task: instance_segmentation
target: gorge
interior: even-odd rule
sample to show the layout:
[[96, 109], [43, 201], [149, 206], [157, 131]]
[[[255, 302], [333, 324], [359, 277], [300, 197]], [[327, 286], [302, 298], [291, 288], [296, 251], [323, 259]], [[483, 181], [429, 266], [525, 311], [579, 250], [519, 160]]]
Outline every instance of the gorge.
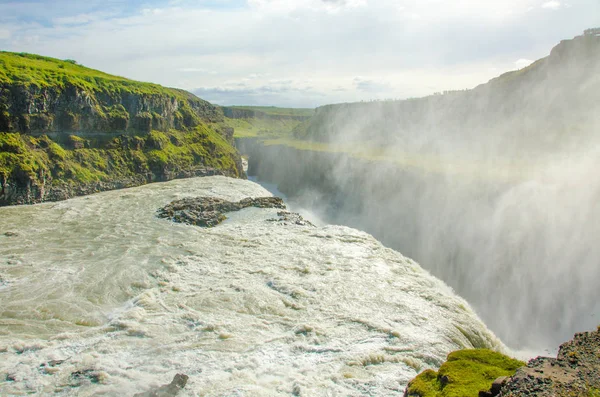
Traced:
[[600, 305], [595, 281], [600, 275], [597, 260], [599, 253], [594, 242], [600, 233], [600, 213], [596, 204], [600, 186], [588, 177], [594, 173], [600, 147], [596, 134], [600, 125], [600, 36], [587, 34], [559, 43], [548, 56], [521, 70], [508, 73], [472, 90], [401, 101], [330, 105], [316, 109], [314, 116], [294, 131], [295, 139], [237, 138], [238, 149], [249, 156], [249, 174], [275, 185], [300, 207], [309, 208], [328, 223], [348, 225], [371, 233], [387, 245], [415, 259], [472, 303], [489, 327], [513, 348], [538, 351], [551, 350], [578, 330], [594, 328], [599, 321]]

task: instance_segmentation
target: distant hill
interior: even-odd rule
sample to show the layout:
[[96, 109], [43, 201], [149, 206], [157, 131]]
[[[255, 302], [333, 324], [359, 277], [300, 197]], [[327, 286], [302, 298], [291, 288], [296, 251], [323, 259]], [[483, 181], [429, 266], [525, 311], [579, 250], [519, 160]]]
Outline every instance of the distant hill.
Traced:
[[285, 117], [302, 119], [306, 119], [310, 117], [314, 114], [314, 108], [284, 108], [272, 106], [224, 106], [223, 108], [226, 116], [228, 112], [247, 111], [247, 114], [252, 114], [259, 116], [269, 116], [286, 118]]
[[314, 113], [314, 109], [308, 108], [286, 108], [254, 106], [225, 106], [221, 108], [226, 117], [225, 124], [234, 129], [236, 138], [245, 137], [255, 137], [270, 138], [283, 136], [287, 137], [291, 136], [293, 130], [297, 128], [301, 123], [307, 121]]

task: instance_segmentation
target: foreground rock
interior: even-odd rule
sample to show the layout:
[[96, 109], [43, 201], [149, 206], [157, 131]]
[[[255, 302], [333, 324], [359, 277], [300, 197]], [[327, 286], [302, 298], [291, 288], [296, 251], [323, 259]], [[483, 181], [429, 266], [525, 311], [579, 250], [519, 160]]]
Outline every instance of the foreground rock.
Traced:
[[440, 367], [438, 372], [428, 369], [420, 373], [416, 378], [409, 382], [404, 394], [405, 397], [436, 397], [447, 396], [476, 397], [480, 390], [488, 390], [496, 378], [513, 375], [518, 368], [524, 366], [524, 362], [516, 360], [498, 352], [487, 349], [468, 349], [451, 352], [448, 356], [446, 361]]
[[[477, 351], [459, 351], [449, 354], [447, 362], [442, 365], [438, 373], [427, 369], [410, 382], [405, 392], [406, 397], [433, 397], [449, 395], [450, 390], [456, 395], [487, 397], [509, 397], [526, 396], [549, 397], [596, 397], [600, 396], [600, 327], [595, 331], [576, 334], [573, 339], [560, 346], [557, 358], [539, 357], [531, 360], [526, 366], [509, 368], [516, 361], [478, 353], [474, 356]], [[511, 376], [499, 376], [498, 368], [511, 371]], [[460, 360], [472, 362], [461, 365]], [[499, 377], [492, 382], [494, 374]], [[487, 382], [487, 386], [482, 386]]]
[[246, 198], [238, 202], [231, 202], [223, 199], [211, 197], [198, 197], [194, 198], [186, 198], [172, 202], [158, 211], [158, 217], [171, 219], [172, 221], [206, 227], [214, 227], [226, 219], [224, 213], [236, 211], [249, 207], [266, 208], [274, 208], [285, 209], [286, 207], [281, 198], [275, 197]]
[[538, 357], [530, 361], [526, 367], [518, 369], [515, 375], [505, 381], [497, 395], [504, 397], [534, 395], [539, 397], [588, 396], [593, 397], [600, 396], [600, 326], [597, 331], [579, 333], [575, 335], [573, 339], [560, 346], [557, 358], [543, 357]]

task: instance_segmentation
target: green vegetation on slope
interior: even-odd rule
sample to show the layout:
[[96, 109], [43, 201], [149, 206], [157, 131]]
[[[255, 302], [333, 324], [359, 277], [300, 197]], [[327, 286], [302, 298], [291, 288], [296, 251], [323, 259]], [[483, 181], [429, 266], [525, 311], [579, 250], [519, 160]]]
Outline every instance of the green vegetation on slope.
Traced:
[[227, 107], [221, 107], [225, 116], [224, 124], [235, 129], [234, 136], [238, 138], [256, 137], [273, 139], [272, 138], [290, 137], [295, 129], [303, 122], [311, 117], [314, 113], [314, 109], [298, 108], [285, 108], [271, 107], [249, 106], [231, 106]]
[[0, 133], [0, 180], [4, 192], [4, 188], [14, 188], [34, 185], [46, 189], [53, 186], [68, 186], [79, 187], [99, 182], [115, 182], [142, 176], [147, 182], [155, 180], [168, 180], [179, 175], [192, 176], [197, 169], [207, 167], [219, 169], [232, 176], [239, 176], [236, 150], [216, 132], [204, 126], [200, 126], [190, 131], [171, 130], [167, 132], [152, 131], [144, 137], [120, 135], [113, 138], [96, 148], [92, 148], [89, 140], [72, 134], [65, 142], [57, 143], [45, 135], [38, 137], [13, 133]]
[[314, 113], [314, 108], [283, 108], [271, 106], [229, 106], [230, 108], [250, 110], [264, 113], [268, 115], [283, 116], [290, 116], [311, 117]]
[[[131, 80], [84, 67], [71, 60], [64, 61], [32, 54], [0, 52], [0, 204], [27, 203], [64, 198], [74, 195], [180, 177], [220, 173], [239, 177], [241, 173], [239, 155], [233, 146], [230, 131], [222, 128], [223, 115], [222, 110], [186, 91]], [[54, 189], [63, 193], [49, 194]]]
[[116, 76], [82, 66], [73, 61], [63, 60], [32, 54], [22, 53], [0, 52], [0, 84], [19, 84], [28, 86], [33, 85], [38, 87], [63, 88], [68, 84], [90, 91], [119, 92], [125, 92], [135, 94], [167, 95], [184, 99], [192, 95], [183, 91], [166, 88], [156, 84], [139, 82]]
[[493, 351], [485, 349], [470, 349], [456, 351], [449, 354], [447, 360], [440, 368], [438, 372], [431, 370], [424, 371], [408, 384], [408, 396], [429, 397], [477, 397], [479, 392], [489, 390], [493, 381], [497, 378], [503, 376], [512, 376], [519, 367], [526, 366], [523, 362]]
[[223, 119], [222, 112], [218, 108], [186, 91], [165, 87], [155, 84], [139, 82], [84, 67], [73, 61], [64, 61], [32, 54], [0, 52], [0, 132], [42, 133], [46, 132], [83, 131], [103, 132], [112, 131], [129, 131], [146, 133], [153, 129], [163, 131], [173, 128], [180, 129], [193, 128], [205, 122], [217, 122]]
[[262, 138], [269, 139], [281, 137], [289, 137], [296, 126], [300, 124], [302, 121], [291, 119], [261, 118], [246, 118], [242, 119], [226, 118], [222, 123], [226, 126], [234, 128], [234, 137], [239, 138], [259, 137]]

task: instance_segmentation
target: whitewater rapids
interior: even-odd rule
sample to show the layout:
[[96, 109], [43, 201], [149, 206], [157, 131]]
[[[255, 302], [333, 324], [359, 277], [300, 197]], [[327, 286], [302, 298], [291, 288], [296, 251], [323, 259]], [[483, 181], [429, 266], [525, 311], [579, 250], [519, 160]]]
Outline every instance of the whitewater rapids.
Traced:
[[190, 380], [180, 396], [321, 396], [402, 395], [407, 382], [424, 368], [437, 368], [452, 350], [481, 346], [503, 351], [504, 345], [487, 329], [464, 300], [413, 261], [386, 247], [364, 232], [341, 226], [310, 227], [268, 221], [278, 210], [250, 208], [230, 215], [222, 225], [209, 229], [175, 223], [155, 217], [157, 209], [174, 200], [194, 196], [213, 196], [230, 200], [271, 195], [254, 182], [219, 177], [209, 177], [174, 181], [38, 205], [0, 208], [0, 395], [38, 394], [77, 395], [132, 395], [169, 382], [177, 372], [187, 374]]

